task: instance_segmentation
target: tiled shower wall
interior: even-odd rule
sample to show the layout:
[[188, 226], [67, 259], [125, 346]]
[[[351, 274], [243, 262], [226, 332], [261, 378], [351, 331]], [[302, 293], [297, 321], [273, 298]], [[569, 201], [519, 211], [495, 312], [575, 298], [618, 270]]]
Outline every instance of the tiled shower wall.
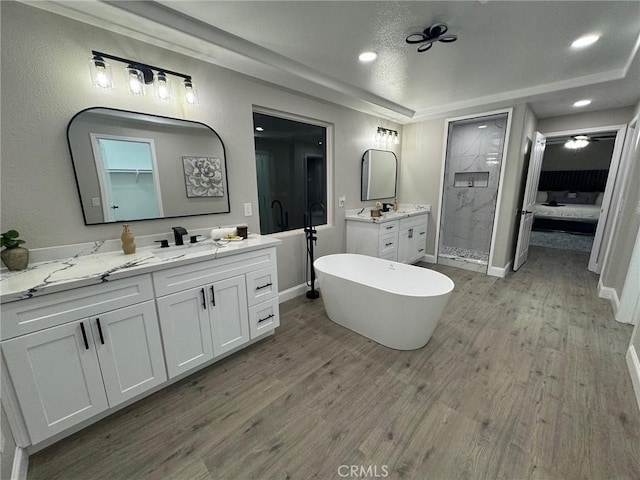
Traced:
[[[447, 145], [447, 154], [445, 168], [445, 180], [440, 230], [440, 253], [468, 250], [476, 253], [475, 257], [488, 257], [490, 246], [494, 215], [496, 206], [507, 118], [506, 114], [460, 121], [450, 123]], [[472, 172], [489, 172], [488, 182], [485, 183], [486, 174], [476, 176], [484, 181], [469, 182], [463, 186], [454, 186], [464, 184], [459, 180], [473, 178]], [[458, 175], [458, 182], [456, 182], [456, 173], [465, 175]]]

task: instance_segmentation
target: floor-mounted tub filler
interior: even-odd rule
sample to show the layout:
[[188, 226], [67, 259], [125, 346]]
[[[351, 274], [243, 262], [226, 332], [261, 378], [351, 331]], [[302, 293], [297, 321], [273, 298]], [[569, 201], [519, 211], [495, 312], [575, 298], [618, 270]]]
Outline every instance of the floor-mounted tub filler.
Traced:
[[446, 276], [433, 270], [357, 254], [334, 254], [319, 258], [314, 263], [327, 316], [336, 323], [390, 348], [401, 350], [411, 350], [423, 347], [429, 340], [444, 310], [455, 283]]

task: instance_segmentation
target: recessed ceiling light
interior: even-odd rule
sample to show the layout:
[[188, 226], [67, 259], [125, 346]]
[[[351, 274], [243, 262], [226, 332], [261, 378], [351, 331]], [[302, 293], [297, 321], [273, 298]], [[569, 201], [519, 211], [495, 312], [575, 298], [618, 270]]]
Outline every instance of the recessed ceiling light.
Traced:
[[588, 105], [591, 104], [591, 100], [587, 99], [583, 99], [583, 100], [576, 101], [573, 105], [575, 107], [583, 107]]
[[574, 41], [570, 46], [577, 49], [582, 48], [589, 46], [593, 44], [600, 38], [600, 34], [591, 34], [579, 38]]
[[487, 128], [487, 125], [479, 125], [478, 128], [481, 129]]
[[378, 57], [378, 53], [373, 51], [365, 51], [360, 54], [358, 58], [362, 62], [371, 62], [377, 59]]
[[260, 132], [264, 131], [264, 128], [260, 126], [257, 126], [255, 129], [255, 130]]

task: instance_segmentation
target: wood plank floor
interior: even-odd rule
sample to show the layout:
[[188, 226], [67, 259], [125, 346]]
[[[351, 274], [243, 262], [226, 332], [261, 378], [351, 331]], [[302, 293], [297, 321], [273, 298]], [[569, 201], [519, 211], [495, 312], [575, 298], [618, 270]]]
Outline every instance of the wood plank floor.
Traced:
[[29, 479], [177, 479], [338, 479], [350, 470], [340, 465], [357, 465], [359, 478], [424, 479], [640, 479], [640, 418], [625, 360], [632, 327], [614, 322], [609, 302], [597, 298], [597, 276], [586, 270], [588, 254], [535, 247], [524, 267], [502, 279], [444, 266], [430, 266], [450, 276], [457, 285], [446, 312], [427, 346], [415, 352], [392, 351], [329, 321], [320, 302], [300, 297], [281, 305], [282, 323], [276, 335], [185, 379], [30, 457]]

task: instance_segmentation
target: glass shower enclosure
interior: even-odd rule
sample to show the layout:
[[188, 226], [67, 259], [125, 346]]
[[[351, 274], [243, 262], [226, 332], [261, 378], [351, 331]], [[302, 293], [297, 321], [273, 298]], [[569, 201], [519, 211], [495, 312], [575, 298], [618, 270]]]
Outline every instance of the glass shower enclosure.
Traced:
[[438, 262], [485, 272], [488, 264], [499, 185], [508, 115], [506, 112], [500, 114], [449, 122], [445, 162], [438, 255]]

